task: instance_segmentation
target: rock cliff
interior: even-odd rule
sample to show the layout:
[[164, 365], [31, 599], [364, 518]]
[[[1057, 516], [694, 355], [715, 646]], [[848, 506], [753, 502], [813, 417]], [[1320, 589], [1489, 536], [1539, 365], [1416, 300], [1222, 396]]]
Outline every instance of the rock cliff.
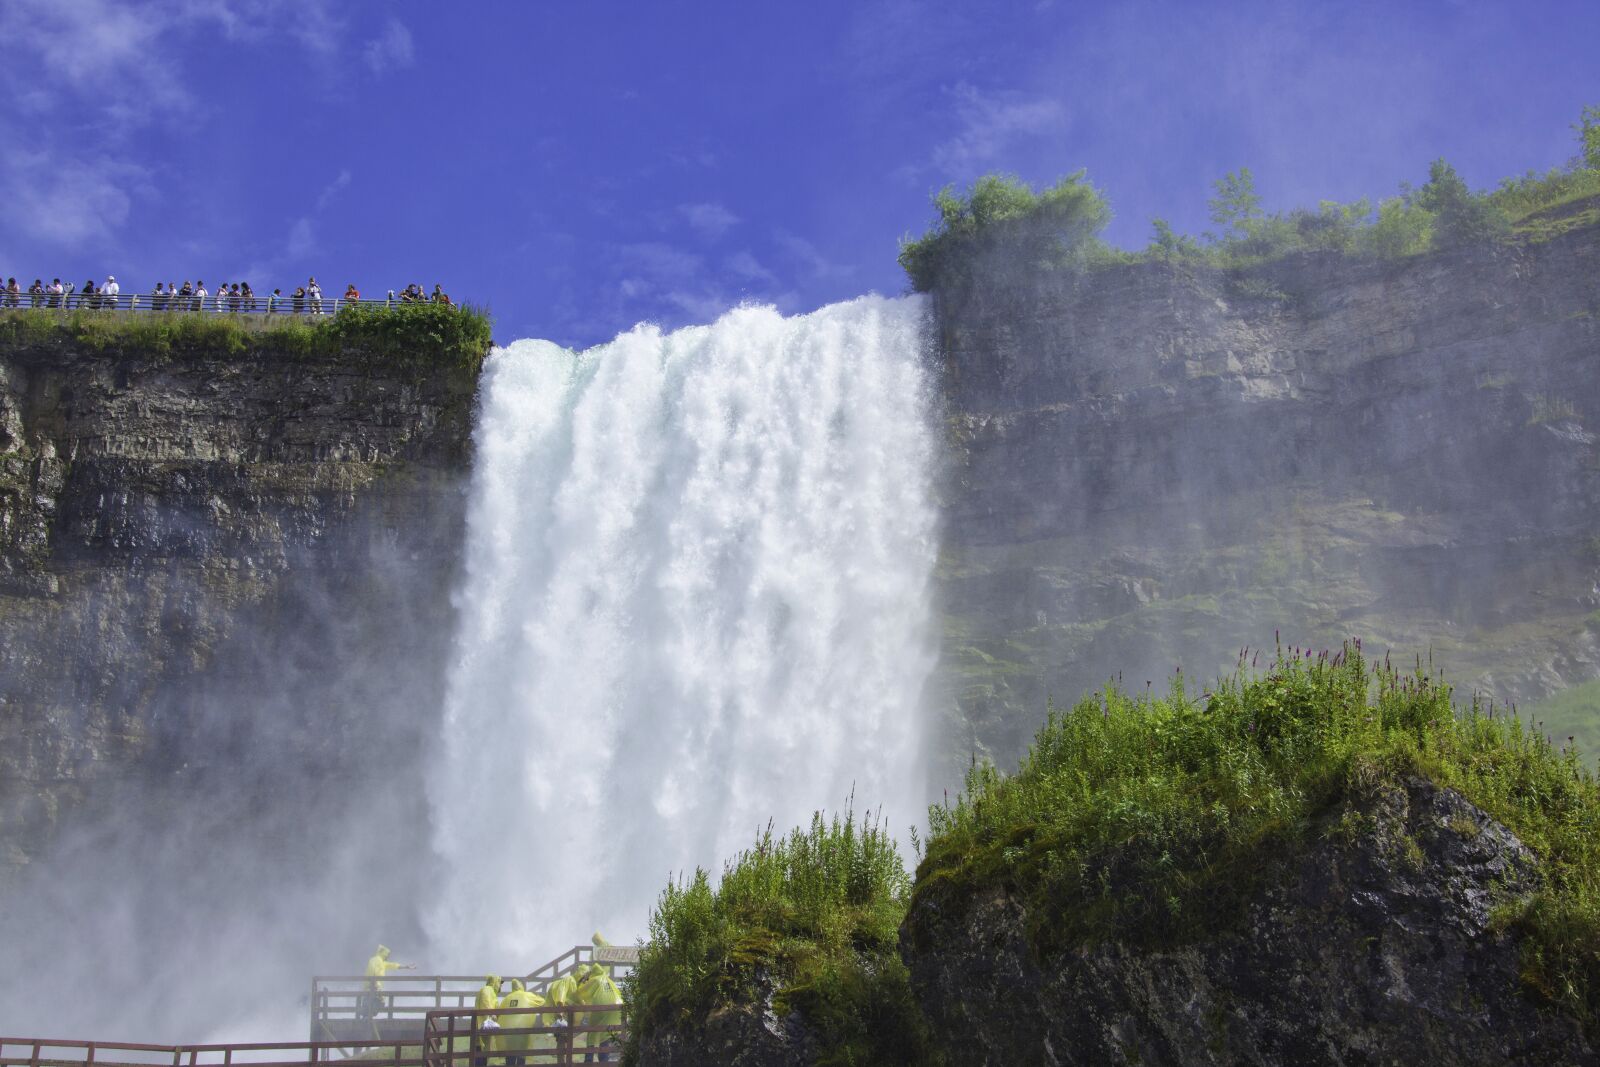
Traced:
[[109, 823], [130, 789], [212, 798], [205, 805], [217, 823], [273, 808], [282, 826], [297, 826], [319, 803], [326, 818], [368, 779], [414, 764], [423, 729], [437, 706], [450, 623], [449, 586], [462, 537], [463, 495], [475, 380], [466, 371], [392, 366], [357, 353], [304, 357], [262, 349], [243, 357], [214, 351], [162, 356], [45, 338], [0, 349], [0, 880], [52, 848], [72, 811], [91, 804]]
[[1214, 931], [1192, 944], [1145, 951], [1112, 942], [1044, 956], [1030, 944], [1026, 909], [1001, 887], [959, 900], [932, 891], [918, 896], [902, 930], [902, 948], [919, 999], [953, 1064], [1150, 1065], [1181, 1067], [1245, 1064], [1328, 1067], [1362, 1064], [1573, 1065], [1600, 1063], [1600, 1057], [1576, 1020], [1543, 1006], [1521, 988], [1517, 940], [1494, 929], [1493, 906], [1532, 887], [1539, 874], [1533, 856], [1514, 836], [1456, 793], [1415, 778], [1350, 799], [1361, 832], [1348, 837], [1328, 832], [1308, 853], [1285, 862], [1235, 928]]
[[962, 762], [974, 751], [1010, 765], [1041, 718], [1048, 697], [1067, 703], [1122, 671], [1123, 684], [1140, 688], [1182, 666], [1190, 677], [1214, 678], [1244, 645], [1270, 644], [1275, 628], [1329, 648], [1351, 633], [1375, 647], [1429, 650], [1458, 685], [1525, 703], [1600, 674], [1600, 541], [1600, 373], [1600, 228], [1589, 225], [1542, 244], [1460, 250], [1393, 262], [1308, 254], [1237, 272], [1186, 264], [1138, 263], [1079, 273], [999, 272], [978, 285], [935, 294], [951, 459], [943, 503], [947, 526], [938, 577], [946, 621], [938, 704], [952, 711], [945, 750]]

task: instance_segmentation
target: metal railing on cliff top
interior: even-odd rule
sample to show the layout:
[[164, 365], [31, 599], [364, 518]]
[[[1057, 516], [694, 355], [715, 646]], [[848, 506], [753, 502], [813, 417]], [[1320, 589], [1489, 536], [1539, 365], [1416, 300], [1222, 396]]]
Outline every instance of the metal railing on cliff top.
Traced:
[[[0, 292], [0, 310], [79, 310], [164, 313], [328, 315], [350, 307], [375, 308], [410, 307], [433, 303], [430, 299], [404, 300], [397, 296], [378, 299], [313, 298], [288, 295], [256, 295], [248, 297], [212, 293], [203, 297], [174, 294], [134, 293], [105, 294], [81, 292], [54, 294]], [[459, 307], [463, 306], [452, 302], [446, 306]]]

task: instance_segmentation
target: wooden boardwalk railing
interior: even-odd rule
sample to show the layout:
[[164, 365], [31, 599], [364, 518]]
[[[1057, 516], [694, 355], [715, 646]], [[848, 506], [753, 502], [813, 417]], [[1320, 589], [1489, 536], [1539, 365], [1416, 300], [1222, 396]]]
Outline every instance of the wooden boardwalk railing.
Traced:
[[[518, 1067], [522, 1065], [566, 1065], [587, 1062], [618, 1062], [626, 1029], [623, 1024], [597, 1024], [594, 1018], [617, 1013], [622, 1009], [579, 1005], [559, 1006], [549, 1005], [535, 1008], [468, 1009], [430, 1012], [427, 1017], [422, 1046], [425, 1067]], [[498, 1028], [486, 1028], [483, 1024], [493, 1018]]]
[[[537, 1064], [572, 1064], [618, 1051], [594, 1047], [607, 1040], [620, 1044], [625, 1034], [624, 1024], [595, 1024], [591, 1019], [620, 1011], [621, 1007], [548, 1005], [535, 1008], [474, 1009], [473, 1005], [484, 975], [386, 976], [383, 990], [374, 992], [367, 976], [319, 976], [312, 980], [310, 1041], [302, 1042], [167, 1045], [29, 1037], [0, 1037], [0, 1067], [306, 1067], [352, 1057], [385, 1067], [518, 1067]], [[569, 950], [523, 977], [526, 987], [542, 994], [554, 980], [595, 962], [614, 976], [637, 963], [637, 948], [581, 946]], [[499, 1028], [484, 1026], [493, 1017]]]
[[392, 1067], [425, 1067], [420, 1045], [414, 1037], [407, 1046], [392, 1042], [360, 1041], [289, 1043], [278, 1042], [186, 1045], [182, 1046], [40, 1038], [0, 1037], [0, 1067], [234, 1067], [304, 1067], [351, 1055]]
[[[374, 995], [366, 976], [319, 976], [312, 979], [310, 1007], [311, 1041], [358, 1039], [389, 1040], [420, 1037], [426, 1017], [432, 1012], [472, 1008], [484, 975], [393, 975], [383, 978], [384, 989]], [[623, 946], [597, 948], [579, 944], [520, 978], [528, 989], [543, 994], [551, 982], [593, 962], [607, 968], [614, 980], [637, 963], [637, 947]], [[507, 979], [515, 976], [515, 972], [504, 972]]]

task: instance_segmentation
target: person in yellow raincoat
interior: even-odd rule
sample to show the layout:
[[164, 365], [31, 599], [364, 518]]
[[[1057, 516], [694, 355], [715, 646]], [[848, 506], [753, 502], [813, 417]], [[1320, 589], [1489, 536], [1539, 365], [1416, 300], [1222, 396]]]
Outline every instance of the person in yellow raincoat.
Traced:
[[[501, 999], [498, 1006], [502, 1011], [499, 1017], [500, 1027], [504, 1030], [512, 1030], [542, 1026], [541, 1016], [529, 1010], [545, 1004], [545, 998], [523, 987], [520, 981], [513, 979], [511, 992]], [[494, 1050], [513, 1054], [506, 1057], [506, 1067], [518, 1067], [525, 1062], [525, 1056], [514, 1053], [526, 1053], [543, 1045], [535, 1039], [541, 1035], [511, 1033], [496, 1035], [494, 1042]], [[508, 1013], [505, 1009], [516, 1009]]]
[[[597, 1006], [619, 1006], [623, 1003], [620, 990], [605, 967], [598, 964], [590, 964], [578, 972], [582, 980], [576, 992], [576, 1003]], [[618, 1025], [623, 1021], [620, 1009], [613, 1011], [582, 1013], [574, 1025], [587, 1026], [603, 1026]], [[590, 1032], [585, 1035], [585, 1045], [592, 1050], [615, 1047], [616, 1033]], [[611, 1054], [605, 1051], [590, 1053], [585, 1059], [590, 1062], [610, 1062]]]
[[[492, 1010], [499, 1007], [501, 980], [499, 976], [491, 974], [485, 977], [484, 984], [476, 995], [474, 1006], [475, 1010]], [[498, 1028], [499, 1022], [495, 1015], [476, 1017], [475, 1026], [481, 1030], [492, 1030]], [[492, 1046], [492, 1035], [482, 1035], [475, 1040], [474, 1051], [487, 1052]], [[488, 1067], [488, 1058], [484, 1056], [474, 1057], [473, 1063], [474, 1067]]]
[[367, 987], [362, 1000], [361, 1016], [372, 1019], [383, 1007], [383, 977], [396, 970], [415, 970], [415, 964], [400, 964], [390, 960], [390, 948], [380, 944], [373, 956], [369, 958], [366, 967]]

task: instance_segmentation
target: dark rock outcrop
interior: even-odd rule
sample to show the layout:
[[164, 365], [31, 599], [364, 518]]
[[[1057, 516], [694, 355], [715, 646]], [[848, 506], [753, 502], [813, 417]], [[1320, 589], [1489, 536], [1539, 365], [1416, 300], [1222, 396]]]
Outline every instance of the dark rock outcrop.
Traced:
[[701, 1067], [710, 1063], [732, 1067], [809, 1067], [817, 1061], [817, 1048], [798, 1012], [779, 1013], [774, 1005], [775, 986], [768, 975], [758, 971], [739, 1000], [718, 1008], [687, 1025], [651, 1027], [639, 1044], [637, 1063], [642, 1067]]
[[1217, 931], [1194, 943], [1155, 952], [1104, 943], [1042, 957], [1029, 942], [1023, 904], [999, 887], [964, 896], [921, 893], [902, 929], [902, 946], [919, 1000], [955, 1064], [1142, 1065], [1146, 1067], [1347, 1067], [1396, 1064], [1575, 1065], [1600, 1063], [1600, 1057], [1579, 1025], [1521, 987], [1518, 941], [1494, 930], [1490, 915], [1496, 903], [1529, 890], [1539, 877], [1533, 856], [1515, 837], [1453, 791], [1413, 778], [1403, 787], [1376, 788], [1350, 806], [1352, 833], [1330, 832], [1268, 882], [1236, 927]]

